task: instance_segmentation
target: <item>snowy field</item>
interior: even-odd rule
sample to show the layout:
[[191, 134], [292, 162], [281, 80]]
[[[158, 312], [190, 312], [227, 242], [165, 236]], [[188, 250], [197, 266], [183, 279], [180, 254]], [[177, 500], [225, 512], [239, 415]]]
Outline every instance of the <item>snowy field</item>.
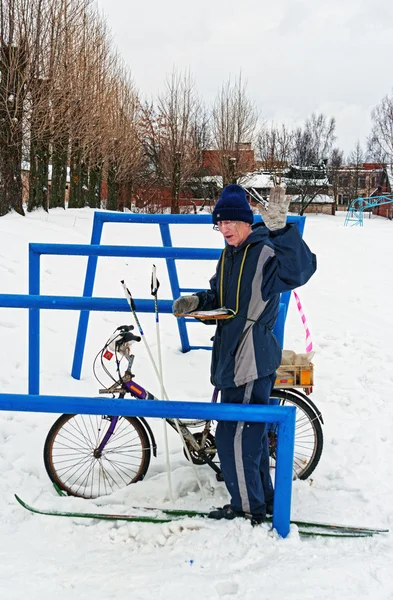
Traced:
[[[169, 506], [162, 422], [152, 421], [159, 448], [159, 458], [153, 459], [145, 480], [111, 496], [92, 501], [57, 496], [45, 472], [42, 453], [45, 437], [57, 415], [0, 412], [0, 589], [3, 600], [93, 600], [182, 600], [186, 597], [228, 600], [393, 599], [393, 534], [363, 539], [301, 539], [294, 525], [285, 541], [270, 533], [268, 524], [255, 528], [241, 519], [230, 522], [190, 521], [162, 525], [65, 519], [32, 515], [14, 502], [14, 492], [32, 504], [59, 509], [127, 513], [132, 505]], [[314, 343], [315, 387], [312, 398], [324, 415], [325, 448], [320, 462], [310, 481], [294, 481], [292, 515], [296, 518], [393, 528], [393, 347], [392, 277], [393, 223], [381, 218], [366, 219], [363, 227], [344, 228], [344, 212], [335, 217], [308, 215], [304, 237], [318, 258], [318, 272], [299, 293], [308, 319]], [[98, 385], [92, 374], [92, 360], [116, 326], [132, 321], [132, 314], [95, 313], [91, 316], [81, 382], [70, 377], [78, 313], [68, 311], [42, 311], [41, 394], [97, 396]], [[93, 216], [92, 210], [36, 212], [23, 218], [14, 214], [0, 218], [0, 293], [28, 293], [28, 242], [89, 243]], [[209, 381], [210, 352], [201, 350], [182, 355], [174, 317], [161, 316], [165, 385], [172, 400], [208, 401], [212, 390]], [[27, 311], [1, 308], [0, 313], [0, 392], [27, 393]], [[227, 502], [225, 487], [208, 467], [198, 467], [205, 498], [201, 493], [175, 433], [169, 436], [175, 506], [205, 510]], [[95, 290], [97, 296], [123, 297], [119, 279], [125, 279], [135, 298], [149, 298], [152, 260], [100, 258]], [[86, 258], [42, 257], [42, 294], [82, 295]], [[161, 244], [157, 225], [105, 225], [103, 244]], [[208, 226], [173, 227], [173, 245], [221, 247], [221, 235]], [[209, 261], [184, 263], [179, 266], [181, 286], [205, 288], [215, 266]], [[286, 348], [304, 353], [304, 333], [295, 304], [291, 301], [286, 328]], [[159, 387], [141, 343], [136, 349], [135, 379], [159, 396]], [[191, 343], [207, 345], [214, 329], [198, 324], [190, 326]], [[156, 260], [161, 298], [170, 298], [165, 262]], [[154, 315], [139, 315], [154, 353], [156, 349]]]

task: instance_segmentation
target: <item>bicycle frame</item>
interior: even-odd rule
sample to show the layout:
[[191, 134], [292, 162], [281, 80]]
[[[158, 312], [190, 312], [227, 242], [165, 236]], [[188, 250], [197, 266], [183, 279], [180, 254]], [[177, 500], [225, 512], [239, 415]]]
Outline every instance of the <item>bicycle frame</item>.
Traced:
[[[119, 397], [124, 397], [126, 393], [130, 393], [135, 398], [146, 400], [159, 400], [154, 395], [144, 388], [134, 380], [130, 370], [127, 370], [122, 378], [116, 382], [109, 388], [100, 389], [98, 393], [103, 394], [111, 393], [112, 394], [119, 393]], [[192, 432], [180, 421], [178, 421], [180, 431], [184, 439], [201, 457], [217, 474], [221, 474], [220, 469], [207, 454], [210, 450], [205, 447], [206, 441], [210, 432], [211, 425], [211, 421], [206, 421], [201, 435], [200, 444]], [[120, 417], [111, 417], [111, 423], [100, 444], [95, 450], [94, 455], [99, 458], [113, 433]], [[167, 418], [166, 422], [178, 433], [174, 419]], [[214, 388], [212, 398], [212, 402], [216, 402], [218, 397], [218, 390]], [[129, 364], [132, 365], [134, 355], [129, 356]], [[150, 427], [150, 437], [154, 440]]]
[[[217, 452], [216, 445], [211, 443], [211, 427], [212, 421], [198, 421], [204, 429], [193, 434], [184, 422], [168, 418], [165, 421], [183, 438], [183, 442], [188, 450], [185, 453], [187, 458], [196, 464], [208, 464], [217, 475], [221, 476], [221, 470], [213, 460]], [[123, 376], [119, 369], [120, 361], [116, 360], [117, 364], [117, 371], [119, 379], [108, 388], [98, 390], [100, 394], [118, 394], [121, 399], [128, 393], [135, 398], [143, 400], [160, 400], [134, 380], [132, 369], [135, 355], [130, 353], [130, 346], [123, 345], [120, 354], [129, 362]], [[311, 412], [312, 418], [307, 414], [310, 423], [316, 419], [323, 425], [323, 419], [321, 413], [310, 399], [298, 389], [276, 389], [288, 396], [288, 400], [293, 402], [294, 397], [308, 406]], [[120, 417], [109, 417], [110, 424], [100, 444], [94, 451], [94, 456], [99, 459], [114, 432]], [[274, 424], [270, 424], [268, 431], [269, 453], [273, 458], [276, 441]], [[153, 446], [153, 452], [156, 457], [156, 445], [153, 433], [147, 421], [143, 418], [143, 423], [147, 431]], [[217, 402], [219, 390], [214, 388], [211, 402]], [[271, 403], [275, 404], [273, 392], [273, 399]]]

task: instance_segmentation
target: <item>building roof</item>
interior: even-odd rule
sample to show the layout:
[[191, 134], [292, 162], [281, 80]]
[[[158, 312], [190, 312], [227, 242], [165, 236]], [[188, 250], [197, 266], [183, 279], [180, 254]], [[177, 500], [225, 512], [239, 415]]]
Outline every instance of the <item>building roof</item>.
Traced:
[[[334, 201], [333, 197], [326, 194], [317, 194], [312, 200], [313, 205], [314, 204], [332, 204], [335, 202]], [[291, 199], [291, 203], [301, 202], [302, 198], [299, 196], [293, 196]], [[303, 202], [307, 202], [311, 198], [308, 196], [303, 197]]]
[[259, 189], [270, 188], [275, 185], [272, 177], [271, 173], [267, 172], [262, 172], [260, 173], [250, 173], [243, 177], [240, 182], [242, 187], [249, 188], [254, 188]]

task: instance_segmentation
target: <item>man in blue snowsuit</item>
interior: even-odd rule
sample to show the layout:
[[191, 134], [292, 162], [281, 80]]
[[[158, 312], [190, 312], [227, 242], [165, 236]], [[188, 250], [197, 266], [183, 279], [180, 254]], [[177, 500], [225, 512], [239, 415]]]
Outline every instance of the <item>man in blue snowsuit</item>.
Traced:
[[[300, 236], [296, 224], [285, 225], [289, 202], [282, 187], [276, 186], [270, 193], [268, 210], [261, 208], [264, 222], [251, 227], [254, 218], [243, 189], [234, 183], [225, 187], [213, 211], [213, 222], [222, 233], [227, 244], [217, 265], [216, 273], [210, 281], [210, 290], [178, 298], [173, 307], [174, 314], [216, 309], [224, 307], [233, 311], [234, 317], [218, 321], [213, 346], [211, 368], [211, 381], [221, 392], [221, 403], [268, 404], [275, 380], [275, 373], [281, 361], [281, 348], [273, 332], [278, 313], [281, 293], [304, 285], [316, 270], [316, 259]], [[242, 517], [250, 518], [254, 525], [263, 522], [267, 513], [272, 513], [274, 492], [269, 472], [269, 456], [266, 423], [220, 421], [217, 426], [216, 441], [223, 477], [231, 499], [231, 503], [211, 512], [208, 517], [216, 519]]]

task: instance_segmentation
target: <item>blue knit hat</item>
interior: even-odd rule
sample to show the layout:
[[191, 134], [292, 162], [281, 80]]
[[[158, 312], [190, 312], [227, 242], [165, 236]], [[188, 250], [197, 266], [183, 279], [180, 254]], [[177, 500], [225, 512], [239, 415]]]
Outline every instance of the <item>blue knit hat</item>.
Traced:
[[234, 221], [241, 221], [252, 224], [254, 220], [254, 216], [247, 199], [246, 194], [243, 188], [236, 184], [230, 184], [223, 189], [219, 199], [216, 204], [212, 214], [213, 222], [215, 225], [219, 221], [229, 220]]

